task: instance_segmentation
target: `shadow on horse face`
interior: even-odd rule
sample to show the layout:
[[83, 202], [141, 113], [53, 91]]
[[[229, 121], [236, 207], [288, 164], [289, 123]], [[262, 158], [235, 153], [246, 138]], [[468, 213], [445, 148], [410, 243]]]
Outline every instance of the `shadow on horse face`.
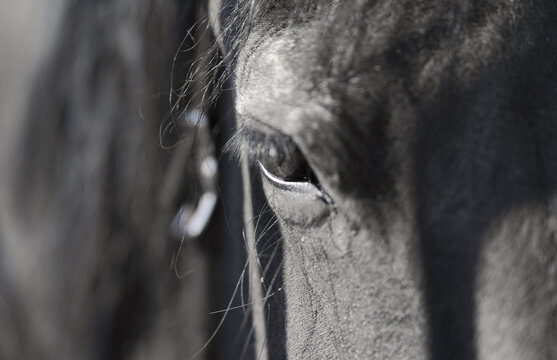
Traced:
[[[299, 359], [346, 358], [519, 359], [556, 357], [556, 246], [555, 187], [557, 183], [557, 132], [555, 96], [557, 48], [554, 40], [556, 7], [547, 3], [497, 2], [354, 1], [325, 5], [314, 1], [302, 10], [287, 1], [260, 10], [237, 6], [252, 13], [232, 68], [236, 86], [236, 104], [243, 154], [264, 164], [251, 167], [251, 189], [256, 210], [268, 203], [281, 227], [283, 303], [271, 311], [267, 321], [285, 324], [266, 334], [279, 349], [268, 353]], [[303, 166], [312, 176], [293, 176]], [[269, 163], [283, 174], [269, 170]]]

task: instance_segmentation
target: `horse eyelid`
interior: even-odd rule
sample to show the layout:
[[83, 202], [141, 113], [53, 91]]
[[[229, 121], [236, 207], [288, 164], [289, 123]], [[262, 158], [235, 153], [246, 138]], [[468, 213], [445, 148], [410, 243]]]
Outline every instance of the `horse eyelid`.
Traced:
[[314, 199], [318, 199], [330, 205], [335, 205], [331, 197], [317, 185], [310, 182], [302, 181], [289, 181], [281, 179], [277, 177], [271, 173], [259, 162], [258, 163], [259, 167], [261, 171], [265, 178], [277, 188], [282, 190], [308, 195]]
[[263, 131], [255, 128], [244, 123], [236, 132], [226, 146], [225, 151], [233, 154], [236, 158], [240, 158], [241, 154], [246, 154], [250, 163], [256, 166], [261, 158], [265, 158], [271, 155], [275, 151], [287, 148], [289, 142], [295, 143], [288, 135], [285, 135], [278, 131], [255, 120], [251, 120], [256, 124], [264, 128]]

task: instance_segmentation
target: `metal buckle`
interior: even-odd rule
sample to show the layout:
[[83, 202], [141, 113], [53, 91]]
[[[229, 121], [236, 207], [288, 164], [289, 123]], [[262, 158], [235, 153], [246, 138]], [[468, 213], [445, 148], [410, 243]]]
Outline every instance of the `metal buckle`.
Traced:
[[215, 210], [217, 202], [217, 183], [218, 165], [215, 155], [215, 148], [211, 136], [208, 117], [205, 113], [197, 109], [193, 109], [185, 112], [181, 120], [183, 126], [197, 132], [197, 138], [199, 142], [199, 146], [195, 151], [193, 159], [196, 162], [195, 167], [198, 181], [201, 186], [201, 193], [196, 205], [187, 204], [183, 204], [178, 211], [171, 223], [171, 230], [175, 237], [182, 241], [186, 239], [190, 240], [198, 238], [206, 229]]

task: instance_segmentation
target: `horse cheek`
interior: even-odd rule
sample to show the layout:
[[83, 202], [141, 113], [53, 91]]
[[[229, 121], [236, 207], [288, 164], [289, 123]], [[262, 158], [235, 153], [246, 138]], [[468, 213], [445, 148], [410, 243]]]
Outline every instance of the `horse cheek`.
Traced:
[[477, 324], [477, 343], [479, 359], [548, 359], [557, 357], [557, 322], [555, 317], [557, 308], [557, 288], [556, 284], [557, 264], [556, 220], [550, 216], [551, 212], [539, 205], [526, 205], [510, 211], [486, 233], [484, 250], [479, 269], [478, 288], [476, 301], [478, 305]]

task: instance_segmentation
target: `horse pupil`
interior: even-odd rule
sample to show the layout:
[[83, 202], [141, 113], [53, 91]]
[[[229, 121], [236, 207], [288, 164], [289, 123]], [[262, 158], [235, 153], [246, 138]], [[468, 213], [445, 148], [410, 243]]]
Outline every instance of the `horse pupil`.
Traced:
[[315, 178], [311, 169], [300, 151], [295, 145], [292, 145], [280, 150], [274, 148], [269, 152], [268, 156], [264, 156], [260, 158], [261, 164], [271, 173], [275, 176], [283, 180], [294, 181], [310, 181]]

